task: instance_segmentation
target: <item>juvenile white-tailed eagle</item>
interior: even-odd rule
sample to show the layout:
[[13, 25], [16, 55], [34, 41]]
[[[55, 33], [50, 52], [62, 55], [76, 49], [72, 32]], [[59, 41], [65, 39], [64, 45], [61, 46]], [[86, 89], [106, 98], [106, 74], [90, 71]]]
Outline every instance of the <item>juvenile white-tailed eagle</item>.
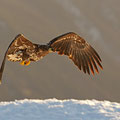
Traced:
[[[13, 41], [11, 43], [8, 48], [6, 52], [1, 66], [0, 73], [0, 81], [1, 81], [5, 63], [6, 58], [6, 56], [8, 60], [11, 61], [15, 62], [20, 61], [21, 65], [29, 65], [31, 61], [37, 61], [39, 60], [46, 55], [51, 52], [59, 52], [57, 53], [61, 55], [63, 54], [68, 56], [81, 71], [81, 68], [84, 72], [90, 74], [90, 70], [93, 75], [94, 73], [94, 68], [98, 74], [98, 70], [97, 66], [98, 64], [99, 66], [102, 70], [101, 59], [98, 54], [93, 47], [92, 48], [88, 42], [87, 42], [81, 37], [75, 33], [71, 32], [64, 34], [55, 38], [48, 43], [49, 44], [43, 45], [35, 44], [31, 42], [21, 34], [17, 35]], [[96, 64], [97, 62], [97, 65]]]

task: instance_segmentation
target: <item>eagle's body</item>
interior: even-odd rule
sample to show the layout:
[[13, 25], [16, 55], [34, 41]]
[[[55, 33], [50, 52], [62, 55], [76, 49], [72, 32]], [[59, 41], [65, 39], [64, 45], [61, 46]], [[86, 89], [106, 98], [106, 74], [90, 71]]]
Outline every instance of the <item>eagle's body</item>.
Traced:
[[13, 41], [12, 41], [7, 50], [4, 57], [0, 71], [0, 80], [1, 80], [4, 67], [6, 58], [7, 57], [9, 61], [11, 61], [15, 62], [20, 61], [22, 65], [29, 65], [30, 63], [30, 61], [37, 61], [39, 60], [51, 52], [59, 52], [57, 53], [61, 55], [63, 54], [69, 56], [70, 60], [71, 58], [75, 64], [75, 66], [76, 64], [81, 71], [81, 68], [84, 72], [90, 74], [90, 69], [93, 74], [94, 74], [94, 68], [98, 74], [98, 69], [96, 63], [102, 68], [101, 61], [100, 57], [99, 56], [95, 50], [81, 37], [75, 33], [71, 32], [68, 33], [64, 34], [55, 38], [48, 43], [49, 44], [43, 45], [35, 44], [30, 41], [21, 34], [17, 35]]

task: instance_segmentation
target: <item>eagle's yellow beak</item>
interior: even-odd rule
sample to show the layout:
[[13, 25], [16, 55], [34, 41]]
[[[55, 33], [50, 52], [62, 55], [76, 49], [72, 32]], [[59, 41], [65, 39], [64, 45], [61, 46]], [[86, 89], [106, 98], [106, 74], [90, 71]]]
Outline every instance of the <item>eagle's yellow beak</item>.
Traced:
[[26, 61], [22, 61], [20, 64], [22, 65], [26, 65], [27, 67], [30, 63], [30, 60]]

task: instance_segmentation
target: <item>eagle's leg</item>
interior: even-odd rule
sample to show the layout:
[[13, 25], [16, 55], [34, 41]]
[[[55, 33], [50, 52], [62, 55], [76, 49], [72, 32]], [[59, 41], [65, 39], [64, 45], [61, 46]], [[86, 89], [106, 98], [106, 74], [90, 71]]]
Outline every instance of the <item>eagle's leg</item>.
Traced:
[[23, 61], [19, 64], [24, 65], [28, 66], [30, 64], [30, 60], [25, 60], [27, 61]]

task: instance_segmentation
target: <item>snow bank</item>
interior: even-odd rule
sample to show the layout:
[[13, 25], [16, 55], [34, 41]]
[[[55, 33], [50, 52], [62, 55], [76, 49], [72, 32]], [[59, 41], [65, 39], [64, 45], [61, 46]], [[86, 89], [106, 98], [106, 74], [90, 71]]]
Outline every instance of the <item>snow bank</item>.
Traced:
[[30, 100], [26, 99], [24, 100], [17, 100], [13, 102], [1, 102], [0, 105], [0, 120], [120, 120], [120, 104], [118, 103], [111, 102], [107, 101], [85, 100], [73, 100], [75, 99], [67, 100], [59, 100], [55, 99], [41, 100]]

